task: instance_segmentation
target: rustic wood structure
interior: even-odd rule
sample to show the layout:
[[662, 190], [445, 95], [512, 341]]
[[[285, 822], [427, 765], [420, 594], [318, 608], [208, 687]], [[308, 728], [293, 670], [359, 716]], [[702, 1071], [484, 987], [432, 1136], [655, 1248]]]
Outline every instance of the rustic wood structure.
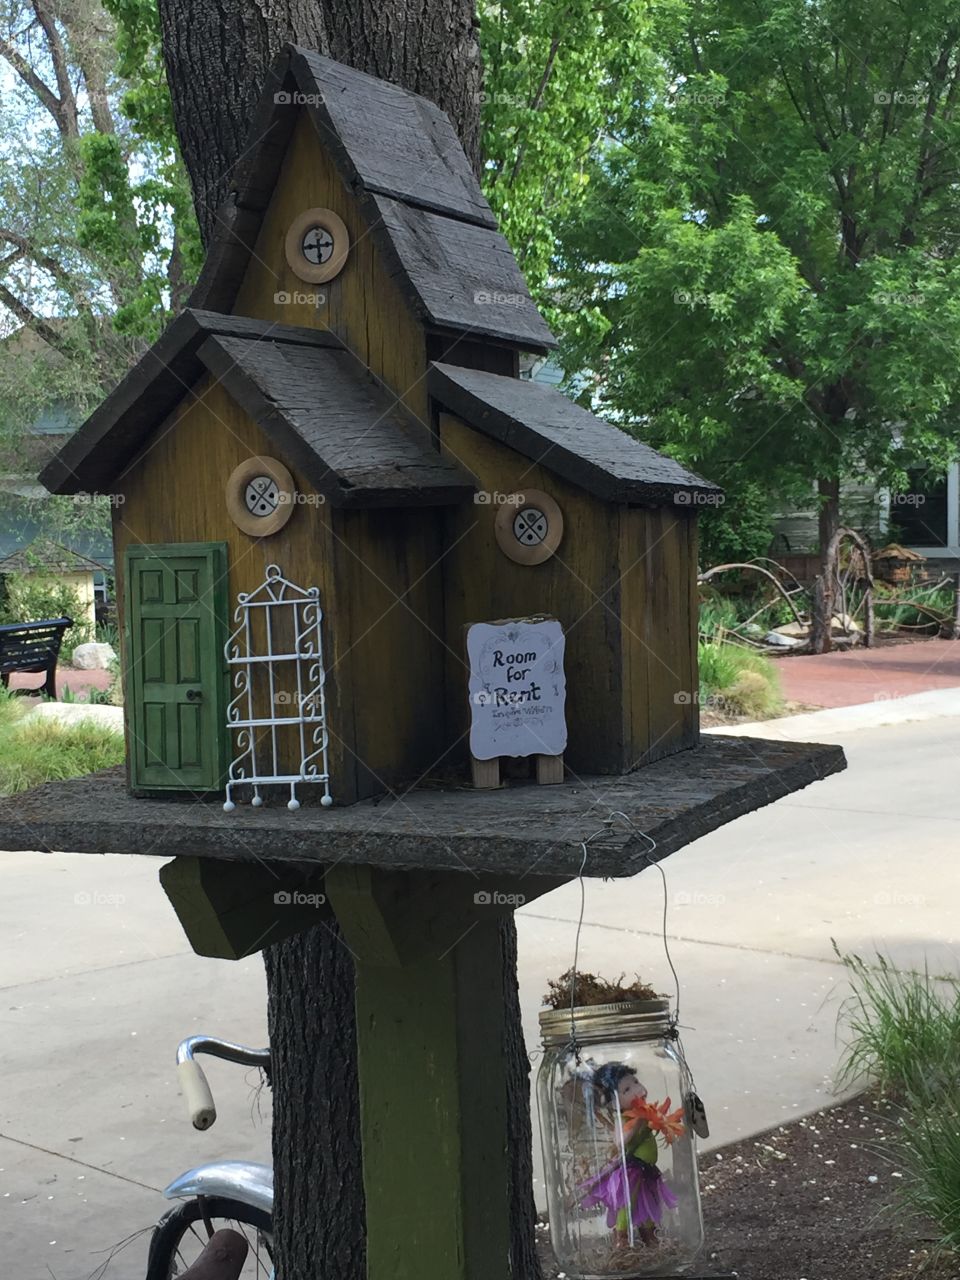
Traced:
[[[484, 887], [528, 901], [579, 872], [585, 839], [614, 811], [630, 818], [590, 845], [586, 875], [628, 876], [708, 830], [844, 767], [839, 748], [725, 740], [699, 743], [697, 707], [696, 509], [715, 487], [553, 391], [519, 378], [519, 353], [554, 345], [446, 117], [422, 98], [292, 47], [269, 75], [253, 135], [193, 301], [48, 467], [41, 478], [55, 492], [112, 492], [123, 627], [129, 770], [43, 788], [0, 804], [0, 846], [174, 856], [160, 876], [196, 951], [209, 955], [244, 955], [319, 921], [318, 907], [299, 908], [277, 889], [309, 885], [321, 893], [356, 961], [360, 1092], [369, 1280], [506, 1280], [509, 1248], [504, 1003], [499, 908]], [[293, 632], [267, 635], [262, 665], [244, 689], [253, 710], [240, 724], [292, 749], [296, 735], [270, 709], [284, 696], [280, 663], [306, 657], [326, 695], [317, 731], [329, 756], [330, 808], [220, 807], [230, 747], [226, 645], [231, 613], [280, 576], [313, 594], [323, 609], [323, 660]], [[473, 791], [468, 787], [465, 625], [534, 613], [560, 620], [566, 636], [568, 775], [560, 784]], [[503, 505], [528, 512], [517, 525], [502, 516]]]

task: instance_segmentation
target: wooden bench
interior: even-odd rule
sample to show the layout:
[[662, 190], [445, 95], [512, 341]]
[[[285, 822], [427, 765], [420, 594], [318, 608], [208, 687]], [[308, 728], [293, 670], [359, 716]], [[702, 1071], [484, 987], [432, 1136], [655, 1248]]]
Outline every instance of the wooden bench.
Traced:
[[18, 694], [26, 695], [45, 694], [56, 700], [56, 670], [63, 634], [74, 623], [71, 618], [64, 616], [56, 619], [0, 625], [0, 683], [4, 688], [8, 687], [10, 673], [43, 673], [46, 677], [43, 684], [35, 688], [14, 690]]

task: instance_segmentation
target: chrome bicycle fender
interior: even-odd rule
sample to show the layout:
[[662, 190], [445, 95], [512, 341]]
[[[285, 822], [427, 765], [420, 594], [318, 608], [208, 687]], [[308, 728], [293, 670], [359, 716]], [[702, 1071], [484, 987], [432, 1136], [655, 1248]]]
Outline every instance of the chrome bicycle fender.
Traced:
[[269, 1166], [240, 1160], [224, 1160], [198, 1166], [182, 1174], [164, 1189], [163, 1194], [166, 1199], [191, 1199], [198, 1196], [232, 1198], [268, 1213], [273, 1212], [273, 1169]]

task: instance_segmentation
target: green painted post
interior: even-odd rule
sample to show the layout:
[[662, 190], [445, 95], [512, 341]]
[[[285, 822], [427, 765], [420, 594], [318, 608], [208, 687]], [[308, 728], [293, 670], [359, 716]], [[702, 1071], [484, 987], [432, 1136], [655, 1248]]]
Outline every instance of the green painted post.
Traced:
[[[502, 961], [497, 912], [484, 908], [454, 912], [448, 894], [438, 893], [437, 904], [456, 933], [414, 959], [385, 964], [384, 936], [394, 924], [399, 938], [408, 938], [412, 903], [401, 895], [376, 895], [376, 872], [365, 890], [351, 871], [328, 873], [327, 891], [344, 934], [357, 959], [357, 1027], [364, 1184], [366, 1203], [368, 1280], [509, 1280], [509, 1237], [506, 1084], [503, 1051]], [[461, 895], [472, 903], [472, 881], [459, 876]], [[370, 960], [364, 955], [371, 938], [375, 940]], [[418, 916], [423, 909], [423, 893], [417, 895]]]

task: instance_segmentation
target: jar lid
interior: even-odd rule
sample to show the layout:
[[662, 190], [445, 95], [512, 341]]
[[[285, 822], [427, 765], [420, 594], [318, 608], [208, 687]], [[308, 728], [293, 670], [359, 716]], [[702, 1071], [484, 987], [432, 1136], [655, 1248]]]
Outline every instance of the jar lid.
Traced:
[[540, 1010], [539, 1018], [544, 1047], [556, 1047], [569, 1043], [574, 1032], [579, 1043], [643, 1040], [661, 1038], [671, 1030], [670, 1001], [665, 996], [652, 999], [621, 1002], [570, 1008]]

